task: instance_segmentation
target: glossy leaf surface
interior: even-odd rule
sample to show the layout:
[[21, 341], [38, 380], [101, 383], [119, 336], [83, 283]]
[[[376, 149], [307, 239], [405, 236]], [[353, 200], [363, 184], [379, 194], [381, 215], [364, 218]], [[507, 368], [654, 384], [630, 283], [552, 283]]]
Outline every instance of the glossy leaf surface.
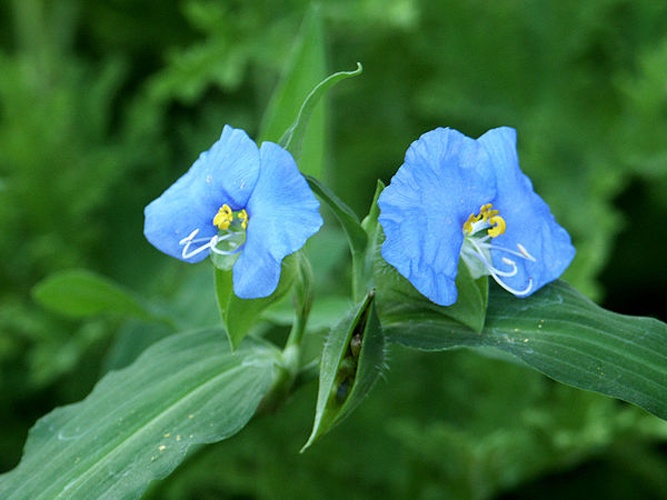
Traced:
[[491, 289], [485, 326], [480, 335], [457, 322], [432, 312], [427, 300], [420, 306], [415, 303], [400, 314], [383, 319], [383, 328], [390, 340], [410, 347], [427, 350], [441, 350], [459, 347], [492, 347], [518, 357], [521, 361], [558, 381], [572, 386], [597, 392], [633, 403], [667, 420], [667, 325], [652, 318], [624, 316], [601, 308], [562, 280], [548, 285], [528, 299], [518, 299], [494, 285]]
[[150, 482], [167, 476], [182, 462], [191, 447], [223, 440], [238, 432], [252, 416], [274, 380], [279, 354], [275, 349], [257, 341], [247, 342], [235, 352], [231, 352], [222, 329], [211, 329], [171, 336], [153, 345], [129, 367], [106, 375], [84, 401], [57, 409], [41, 419], [31, 430], [22, 459], [17, 468], [0, 477], [0, 498], [137, 498], [146, 489]]

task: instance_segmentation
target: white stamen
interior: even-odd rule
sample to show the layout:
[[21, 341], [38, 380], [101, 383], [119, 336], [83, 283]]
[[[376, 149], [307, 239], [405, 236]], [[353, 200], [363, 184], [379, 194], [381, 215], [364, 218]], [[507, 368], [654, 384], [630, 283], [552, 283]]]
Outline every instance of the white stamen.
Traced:
[[536, 259], [531, 255], [529, 253], [520, 243], [517, 243], [517, 247], [518, 247], [521, 254], [523, 256], [529, 260], [536, 262]]
[[501, 260], [512, 268], [510, 271], [501, 271], [497, 268], [495, 268], [497, 274], [504, 277], [511, 277], [515, 276], [518, 272], [518, 267], [515, 261], [505, 257], [504, 256]]
[[195, 229], [186, 237], [179, 241], [179, 245], [183, 245], [187, 243], [185, 242], [191, 242], [198, 233], [199, 231], [199, 229]]
[[522, 245], [516, 244], [520, 251], [516, 251], [487, 243], [489, 236], [478, 240], [474, 238], [466, 238], [466, 241], [471, 244], [473, 251], [468, 251], [467, 253], [477, 258], [484, 266], [497, 283], [506, 290], [517, 296], [526, 295], [533, 289], [533, 279], [529, 277], [527, 286], [522, 290], [515, 289], [506, 283], [503, 279], [512, 277], [518, 274], [518, 267], [515, 261], [506, 257], [502, 257], [502, 262], [510, 266], [510, 270], [502, 270], [494, 266], [487, 258], [488, 250], [496, 250], [508, 253], [535, 262], [536, 260]]
[[[213, 252], [220, 255], [231, 255], [239, 251], [242, 243], [233, 240], [234, 234], [230, 233], [219, 235], [215, 235], [210, 238], [195, 238], [199, 231], [199, 229], [195, 229], [186, 237], [179, 241], [179, 245], [184, 245], [182, 252], [182, 259], [188, 259], [200, 253], [210, 249]], [[223, 250], [216, 247], [221, 241], [226, 241], [230, 248], [230, 250]], [[203, 244], [191, 251], [189, 250], [191, 245], [200, 243], [204, 242]]]
[[[196, 229], [189, 234], [190, 235], [180, 241], [179, 244], [185, 246], [182, 250], [182, 259], [188, 259], [194, 256], [215, 246], [217, 242], [217, 234], [211, 238], [195, 238], [200, 229]], [[191, 251], [189, 251], [191, 245], [196, 244], [204, 241], [205, 243]]]
[[[237, 253], [242, 245], [243, 242], [235, 241], [233, 238], [235, 234], [228, 233], [221, 236], [217, 235], [213, 238], [216, 238], [216, 242], [214, 246], [211, 247], [211, 251], [217, 254], [222, 255], [231, 255]], [[228, 247], [229, 245], [229, 250], [222, 250], [217, 247], [217, 244], [223, 241], [227, 241]]]

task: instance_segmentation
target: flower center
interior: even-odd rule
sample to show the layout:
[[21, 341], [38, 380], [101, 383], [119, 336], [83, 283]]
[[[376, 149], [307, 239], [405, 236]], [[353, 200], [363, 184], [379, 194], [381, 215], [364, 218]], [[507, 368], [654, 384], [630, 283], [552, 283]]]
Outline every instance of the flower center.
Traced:
[[533, 279], [529, 278], [526, 287], [522, 289], [515, 289], [506, 283], [506, 279], [517, 275], [518, 269], [517, 261], [503, 255], [502, 260], [508, 269], [501, 269], [495, 266], [491, 257], [491, 253], [500, 252], [535, 262], [536, 260], [526, 249], [523, 245], [517, 242], [517, 251], [490, 242], [495, 238], [505, 233], [507, 225], [499, 210], [493, 208], [491, 202], [481, 206], [478, 214], [471, 214], [463, 225], [464, 241], [461, 252], [461, 257], [470, 269], [474, 278], [478, 278], [484, 275], [491, 275], [498, 284], [511, 293], [518, 296], [529, 294], [533, 287]]
[[223, 204], [213, 218], [211, 223], [219, 230], [217, 234], [209, 238], [197, 238], [200, 228], [194, 230], [178, 243], [183, 246], [182, 257], [188, 259], [202, 252], [209, 250], [215, 255], [221, 257], [216, 259], [216, 266], [229, 269], [235, 261], [241, 248], [244, 244], [246, 239], [246, 233], [249, 217], [245, 209], [235, 211], [227, 204]]
[[234, 212], [228, 204], [223, 204], [213, 219], [212, 223], [221, 230], [228, 230], [232, 224], [236, 222], [244, 231], [247, 227], [248, 219], [248, 215], [245, 209], [242, 209]]
[[481, 206], [479, 214], [471, 214], [463, 226], [464, 232], [471, 236], [484, 229], [488, 229], [487, 233], [492, 239], [506, 232], [506, 221], [498, 214], [500, 214], [499, 210], [493, 209], [493, 205], [490, 203]]

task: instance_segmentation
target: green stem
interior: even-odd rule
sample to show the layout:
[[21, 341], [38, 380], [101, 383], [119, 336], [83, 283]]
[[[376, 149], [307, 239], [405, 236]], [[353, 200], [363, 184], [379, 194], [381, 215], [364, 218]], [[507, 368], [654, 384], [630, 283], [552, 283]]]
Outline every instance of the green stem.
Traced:
[[309, 263], [304, 254], [300, 253], [296, 255], [299, 272], [299, 278], [295, 286], [294, 302], [296, 313], [296, 317], [282, 353], [282, 364], [279, 375], [261, 405], [261, 412], [269, 412], [281, 405], [293, 389], [300, 369], [301, 359], [301, 345], [305, 334], [308, 317], [310, 313], [313, 299], [312, 284], [312, 271]]
[[[299, 279], [295, 287], [295, 294], [294, 298], [296, 314], [296, 318], [286, 342], [283, 354], [289, 354], [290, 350], [295, 349], [299, 351], [305, 333], [307, 322], [312, 306], [313, 299], [312, 284], [312, 270], [309, 262], [303, 254], [299, 254], [298, 259]], [[298, 369], [298, 361], [295, 370], [295, 374]]]
[[320, 362], [319, 357], [301, 368], [298, 373], [294, 382], [293, 387], [293, 392], [302, 387], [314, 381], [319, 380], [320, 368]]

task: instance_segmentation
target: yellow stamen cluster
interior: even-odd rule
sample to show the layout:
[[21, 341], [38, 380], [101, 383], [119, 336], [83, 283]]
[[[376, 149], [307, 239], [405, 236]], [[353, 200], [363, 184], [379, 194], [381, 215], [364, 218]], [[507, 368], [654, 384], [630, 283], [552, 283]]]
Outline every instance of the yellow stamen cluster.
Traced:
[[488, 203], [481, 206], [478, 214], [471, 214], [462, 227], [466, 233], [471, 234], [474, 229], [474, 224], [481, 221], [485, 222], [490, 226], [487, 233], [490, 237], [494, 238], [504, 233], [506, 229], [506, 222], [499, 214], [499, 210], [493, 209], [492, 203]]
[[245, 209], [234, 212], [229, 205], [223, 204], [213, 219], [212, 223], [221, 230], [227, 230], [235, 219], [239, 221], [242, 229], [247, 229], [248, 215]]

